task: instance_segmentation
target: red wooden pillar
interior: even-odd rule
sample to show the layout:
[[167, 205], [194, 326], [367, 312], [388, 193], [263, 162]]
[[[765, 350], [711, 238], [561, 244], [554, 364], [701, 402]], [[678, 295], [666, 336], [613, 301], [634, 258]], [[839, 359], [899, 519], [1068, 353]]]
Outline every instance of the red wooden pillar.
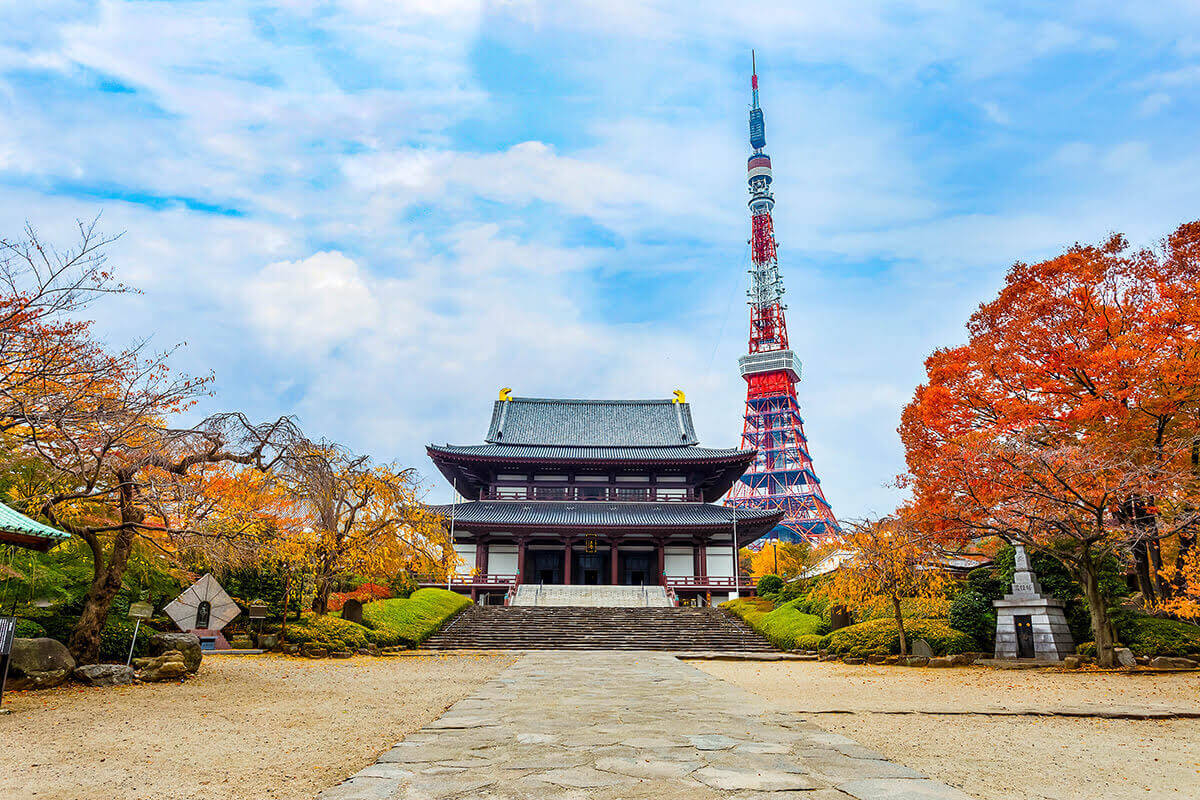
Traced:
[[564, 584], [571, 585], [572, 581], [572, 553], [573, 549], [571, 540], [566, 540], [564, 544]]
[[656, 549], [656, 555], [657, 567], [658, 583], [665, 586], [665, 544], [664, 540], [659, 539], [655, 541]]
[[701, 549], [702, 545], [697, 541], [693, 541], [693, 575], [698, 576], [702, 574], [701, 569]]
[[476, 543], [475, 569], [477, 576], [482, 577], [487, 575], [488, 567], [488, 546], [484, 541], [480, 540]]
[[616, 540], [610, 541], [610, 585], [619, 585], [619, 567], [618, 544]]
[[707, 576], [707, 548], [705, 543], [699, 544], [697, 549], [699, 562], [699, 570], [698, 575], [705, 577]]
[[517, 540], [518, 545], [517, 564], [517, 570], [516, 583], [519, 585], [524, 583], [527, 542], [526, 538], [523, 537]]

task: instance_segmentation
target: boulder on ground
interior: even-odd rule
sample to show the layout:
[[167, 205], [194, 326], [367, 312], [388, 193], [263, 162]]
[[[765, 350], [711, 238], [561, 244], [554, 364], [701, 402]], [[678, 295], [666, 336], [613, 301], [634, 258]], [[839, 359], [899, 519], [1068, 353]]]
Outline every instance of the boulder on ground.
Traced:
[[303, 656], [316, 659], [327, 658], [328, 652], [325, 648], [319, 647], [313, 647], [305, 646], [301, 651]]
[[151, 655], [156, 656], [172, 651], [177, 651], [182, 654], [189, 673], [196, 673], [201, 663], [203, 653], [199, 639], [194, 633], [158, 633], [151, 637], [150, 644]]
[[1191, 659], [1180, 657], [1160, 656], [1154, 658], [1150, 661], [1149, 666], [1160, 669], [1193, 669], [1197, 667], [1197, 662]]
[[847, 656], [843, 658], [843, 663], [848, 664], [856, 665], [865, 663], [865, 659], [861, 657]]
[[1062, 662], [1063, 666], [1069, 669], [1076, 669], [1080, 667], [1082, 663], [1082, 657], [1077, 655], [1071, 655], [1063, 658]]
[[949, 656], [951, 662], [951, 666], [968, 666], [973, 664], [974, 660], [974, 655], [969, 653], [965, 653], [961, 654], [956, 654]]
[[915, 667], [924, 667], [928, 665], [930, 659], [920, 656], [909, 656], [905, 658], [900, 662], [906, 666]]
[[1119, 647], [1114, 649], [1115, 657], [1117, 665], [1121, 667], [1128, 668], [1136, 666], [1136, 658], [1129, 648]]
[[156, 682], [181, 679], [187, 676], [188, 670], [183, 653], [179, 651], [169, 651], [157, 656], [136, 660], [138, 668], [136, 676], [139, 680], [146, 682]]
[[341, 651], [332, 651], [330, 654], [331, 657], [337, 659], [347, 659], [352, 657], [353, 653], [347, 650]]
[[87, 685], [96, 687], [132, 684], [135, 670], [130, 666], [114, 664], [92, 664], [74, 668], [72, 675], [76, 680]]
[[938, 656], [929, 658], [927, 666], [933, 668], [947, 668], [955, 666], [952, 656]]
[[887, 656], [882, 654], [873, 654], [867, 657], [867, 663], [874, 665], [883, 665], [887, 660]]
[[56, 640], [48, 638], [15, 638], [13, 642], [11, 653], [7, 686], [8, 689], [50, 688], [62, 684], [70, 675], [75, 666], [75, 661], [65, 646]]

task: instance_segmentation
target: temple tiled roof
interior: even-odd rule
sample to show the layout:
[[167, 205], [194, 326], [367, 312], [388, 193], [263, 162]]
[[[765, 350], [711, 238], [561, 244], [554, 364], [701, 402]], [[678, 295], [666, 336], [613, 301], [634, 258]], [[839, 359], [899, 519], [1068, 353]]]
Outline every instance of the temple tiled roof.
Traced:
[[71, 538], [69, 534], [39, 522], [5, 505], [0, 502], [0, 542], [16, 544], [23, 547], [39, 550], [46, 550], [66, 539]]
[[618, 447], [679, 446], [697, 445], [698, 441], [688, 404], [664, 400], [591, 400], [523, 398], [495, 402], [490, 428], [485, 439], [489, 444]]
[[[655, 528], [710, 528], [731, 526], [733, 507], [699, 503], [669, 502], [622, 502], [588, 501], [581, 502], [471, 501], [458, 504], [453, 511], [456, 523], [461, 526], [478, 525], [513, 527], [534, 527]], [[774, 526], [783, 515], [780, 511], [755, 508], [736, 508], [740, 539], [755, 537]], [[445, 516], [451, 515], [451, 506], [433, 506], [434, 511]]]
[[736, 449], [715, 449], [696, 446], [587, 446], [486, 444], [467, 446], [445, 445], [432, 445], [428, 448], [431, 454], [456, 455], [491, 460], [515, 460], [528, 459], [552, 462], [575, 461], [709, 461], [742, 460], [748, 462], [753, 459], [756, 451], [744, 451]]

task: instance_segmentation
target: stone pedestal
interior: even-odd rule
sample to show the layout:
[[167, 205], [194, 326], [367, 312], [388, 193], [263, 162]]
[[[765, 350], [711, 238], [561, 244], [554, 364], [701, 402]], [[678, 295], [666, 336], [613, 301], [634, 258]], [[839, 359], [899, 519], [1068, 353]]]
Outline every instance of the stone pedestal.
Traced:
[[[992, 603], [997, 611], [997, 621], [995, 645], [995, 659], [1010, 659], [1025, 656], [1047, 661], [1058, 661], [1074, 653], [1074, 643], [1065, 617], [1063, 601], [1043, 596], [1040, 585], [1031, 569], [1023, 546], [1016, 545], [1015, 568], [1012, 588], [1009, 594]], [[1021, 653], [1021, 640], [1023, 634], [1033, 653]]]

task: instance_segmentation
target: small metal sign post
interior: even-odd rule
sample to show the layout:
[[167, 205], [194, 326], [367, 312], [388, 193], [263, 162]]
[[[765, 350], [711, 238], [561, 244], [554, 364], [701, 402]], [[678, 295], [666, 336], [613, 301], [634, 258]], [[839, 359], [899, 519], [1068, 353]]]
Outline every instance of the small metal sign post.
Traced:
[[131, 645], [127, 659], [126, 666], [130, 666], [135, 646], [141, 620], [150, 618], [153, 614], [153, 605], [147, 602], [137, 602], [130, 605], [128, 616], [130, 618], [135, 619], [135, 630], [132, 638]]
[[[0, 617], [0, 705], [2, 705], [3, 697], [3, 692], [9, 669], [10, 656], [14, 638], [16, 621], [14, 617]], [[0, 709], [0, 713], [9, 713], [5, 710]]]
[[250, 621], [259, 620], [259, 637], [261, 638], [264, 621], [267, 615], [268, 607], [264, 600], [256, 599], [250, 602], [248, 609], [248, 618]]

